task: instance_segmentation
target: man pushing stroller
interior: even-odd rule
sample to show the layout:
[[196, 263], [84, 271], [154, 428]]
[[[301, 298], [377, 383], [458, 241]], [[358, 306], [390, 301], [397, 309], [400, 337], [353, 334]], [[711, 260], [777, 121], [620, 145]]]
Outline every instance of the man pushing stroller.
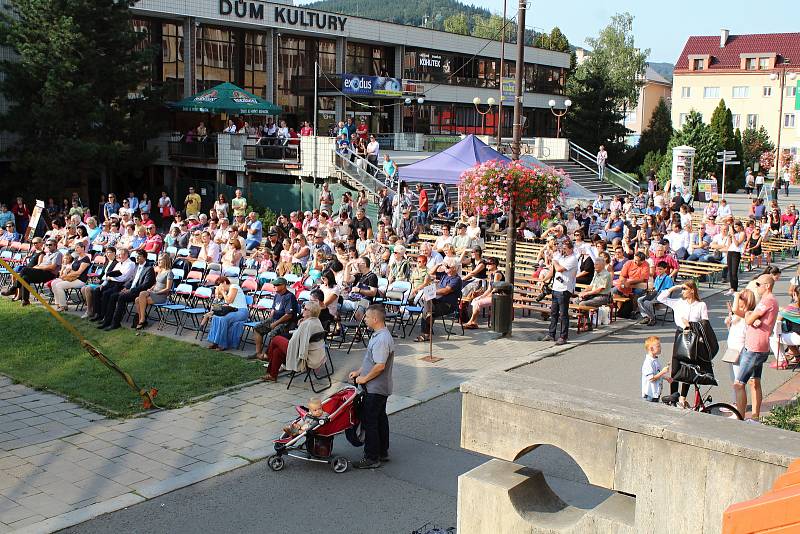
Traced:
[[349, 374], [349, 378], [357, 383], [365, 386], [366, 392], [361, 413], [361, 423], [365, 434], [364, 443], [364, 457], [353, 464], [354, 468], [369, 469], [381, 467], [381, 462], [388, 462], [389, 436], [388, 417], [386, 411], [387, 400], [392, 391], [392, 370], [395, 350], [393, 338], [385, 324], [385, 310], [381, 304], [369, 306], [365, 316], [365, 323], [374, 332], [370, 339], [361, 367]]

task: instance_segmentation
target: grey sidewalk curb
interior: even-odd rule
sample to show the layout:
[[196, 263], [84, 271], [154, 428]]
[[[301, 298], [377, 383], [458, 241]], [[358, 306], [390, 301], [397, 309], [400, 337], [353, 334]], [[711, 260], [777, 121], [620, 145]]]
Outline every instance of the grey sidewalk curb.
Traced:
[[[272, 447], [268, 446], [252, 452], [245, 456], [232, 457], [214, 464], [151, 484], [111, 499], [53, 517], [11, 532], [18, 534], [40, 534], [44, 532], [53, 532], [77, 525], [103, 515], [123, 509], [197, 483], [255, 463], [268, 457], [272, 452]], [[595, 329], [588, 335], [562, 346], [550, 346], [535, 350], [502, 370], [507, 372], [580, 347], [591, 342], [604, 338], [633, 326], [622, 319], [601, 330]], [[432, 400], [453, 390], [457, 388], [444, 388], [426, 399], [418, 399], [411, 397], [403, 397], [402, 405], [389, 411], [390, 415]], [[702, 296], [707, 299], [725, 292], [727, 288], [715, 288]], [[782, 268], [783, 272], [799, 264], [800, 258], [790, 258], [788, 264]], [[485, 372], [495, 372], [496, 368]], [[231, 389], [240, 389], [245, 386]]]

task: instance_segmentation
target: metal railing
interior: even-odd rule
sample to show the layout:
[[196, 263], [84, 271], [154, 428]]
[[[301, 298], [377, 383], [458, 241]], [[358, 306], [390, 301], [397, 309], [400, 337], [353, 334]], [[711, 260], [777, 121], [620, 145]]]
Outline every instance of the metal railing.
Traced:
[[[606, 164], [604, 176], [605, 181], [620, 188], [629, 194], [636, 195], [640, 190], [640, 185], [627, 174], [612, 165]], [[596, 161], [596, 156], [573, 142], [569, 142], [569, 159], [596, 174], [598, 173]]]
[[335, 162], [336, 167], [344, 173], [352, 180], [356, 182], [370, 193], [377, 197], [379, 192], [382, 188], [387, 187], [386, 178], [382, 168], [376, 166], [347, 147], [346, 149], [340, 149], [336, 151]]
[[217, 140], [216, 136], [209, 136], [202, 141], [196, 140], [189, 142], [184, 140], [174, 141], [168, 141], [168, 156], [173, 159], [180, 159], [210, 161], [217, 161]]

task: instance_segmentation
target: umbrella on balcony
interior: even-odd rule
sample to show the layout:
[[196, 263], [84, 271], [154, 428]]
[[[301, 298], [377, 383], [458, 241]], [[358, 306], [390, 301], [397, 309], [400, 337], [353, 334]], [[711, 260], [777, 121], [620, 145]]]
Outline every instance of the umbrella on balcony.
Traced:
[[276, 115], [283, 111], [281, 107], [254, 95], [230, 83], [226, 82], [212, 88], [169, 105], [174, 110], [217, 114], [218, 113], [227, 113], [239, 115]]

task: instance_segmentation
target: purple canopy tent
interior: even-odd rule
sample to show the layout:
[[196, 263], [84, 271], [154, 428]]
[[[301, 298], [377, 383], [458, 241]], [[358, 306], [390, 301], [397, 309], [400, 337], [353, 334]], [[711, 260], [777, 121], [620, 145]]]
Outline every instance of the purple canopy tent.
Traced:
[[443, 183], [449, 185], [457, 185], [462, 173], [476, 164], [492, 160], [498, 160], [511, 163], [511, 159], [492, 148], [473, 135], [468, 135], [462, 141], [439, 153], [417, 162], [403, 167], [399, 169], [399, 179], [408, 182]]

